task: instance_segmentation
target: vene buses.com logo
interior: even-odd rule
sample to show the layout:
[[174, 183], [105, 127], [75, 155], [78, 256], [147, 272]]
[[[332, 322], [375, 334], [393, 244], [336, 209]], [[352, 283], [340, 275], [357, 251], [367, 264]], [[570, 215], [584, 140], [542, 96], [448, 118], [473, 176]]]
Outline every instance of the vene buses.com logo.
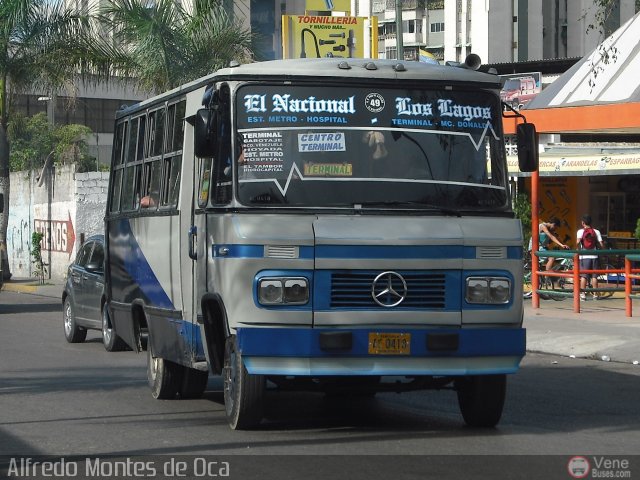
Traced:
[[573, 456], [569, 461], [567, 467], [569, 474], [574, 478], [581, 479], [586, 477], [589, 473], [590, 469], [590, 465], [588, 459], [582, 456]]

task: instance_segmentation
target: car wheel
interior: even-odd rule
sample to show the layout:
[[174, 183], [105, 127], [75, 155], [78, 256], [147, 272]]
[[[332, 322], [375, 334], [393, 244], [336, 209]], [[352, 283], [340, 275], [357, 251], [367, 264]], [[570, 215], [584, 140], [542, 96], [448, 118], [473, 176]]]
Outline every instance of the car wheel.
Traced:
[[180, 398], [187, 399], [200, 398], [206, 389], [208, 381], [209, 373], [208, 371], [203, 371], [191, 368], [184, 367], [184, 372], [182, 384], [180, 391]]
[[228, 422], [230, 427], [235, 430], [249, 429], [258, 425], [262, 421], [265, 387], [265, 378], [261, 375], [250, 375], [247, 371], [238, 348], [236, 336], [232, 335], [226, 339], [225, 348], [223, 374], [223, 385], [225, 409]]
[[87, 330], [77, 325], [75, 317], [73, 304], [68, 296], [64, 301], [63, 308], [64, 334], [68, 343], [82, 343], [86, 338]]
[[180, 365], [162, 358], [153, 356], [151, 348], [147, 348], [147, 375], [148, 383], [152, 391], [153, 398], [158, 399], [175, 399], [180, 389], [183, 380], [184, 368]]
[[111, 352], [125, 350], [126, 345], [122, 339], [117, 335], [113, 329], [107, 305], [105, 304], [102, 309], [102, 337], [105, 350]]
[[499, 421], [502, 414], [506, 392], [506, 375], [500, 375], [469, 376], [456, 380], [455, 385], [457, 392], [459, 406], [463, 417], [466, 424], [473, 427], [494, 427]]

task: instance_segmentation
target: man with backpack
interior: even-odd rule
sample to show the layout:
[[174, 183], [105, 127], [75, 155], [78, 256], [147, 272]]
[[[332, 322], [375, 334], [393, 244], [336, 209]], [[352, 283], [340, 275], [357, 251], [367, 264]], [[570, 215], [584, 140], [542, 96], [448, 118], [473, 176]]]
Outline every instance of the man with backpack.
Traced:
[[[582, 228], [577, 231], [577, 245], [579, 250], [594, 250], [604, 247], [600, 231], [591, 226], [592, 219], [590, 215], [586, 214], [582, 216]], [[593, 270], [598, 269], [598, 255], [580, 255], [580, 271], [587, 270]], [[597, 274], [587, 273], [581, 273], [580, 277], [580, 286], [581, 290], [585, 289], [589, 280], [592, 289], [598, 288]], [[586, 300], [586, 296], [585, 292], [581, 292], [580, 296], [582, 300]], [[592, 297], [595, 301], [598, 297], [597, 292], [593, 291]]]

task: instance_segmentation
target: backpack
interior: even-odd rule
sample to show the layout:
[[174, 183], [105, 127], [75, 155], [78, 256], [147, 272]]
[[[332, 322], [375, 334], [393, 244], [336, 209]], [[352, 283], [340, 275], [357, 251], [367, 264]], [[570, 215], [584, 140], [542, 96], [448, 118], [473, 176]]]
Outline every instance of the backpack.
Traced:
[[596, 234], [593, 228], [589, 227], [584, 229], [582, 237], [581, 242], [583, 249], [596, 249], [597, 239]]

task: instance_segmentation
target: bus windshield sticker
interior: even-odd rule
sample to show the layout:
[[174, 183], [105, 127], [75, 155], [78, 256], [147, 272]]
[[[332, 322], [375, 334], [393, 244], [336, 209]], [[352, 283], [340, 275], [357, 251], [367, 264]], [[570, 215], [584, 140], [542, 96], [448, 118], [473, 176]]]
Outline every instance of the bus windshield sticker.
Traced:
[[344, 133], [336, 132], [323, 132], [319, 133], [310, 133], [298, 134], [298, 148], [299, 152], [329, 152], [346, 151], [345, 137]]
[[350, 163], [305, 163], [304, 168], [304, 175], [310, 177], [310, 176], [333, 177], [349, 177], [353, 175], [353, 165]]
[[281, 132], [275, 131], [261, 131], [259, 132], [244, 132], [242, 135], [242, 150], [244, 169], [244, 173], [257, 172], [282, 172], [284, 168], [283, 161], [283, 136]]

